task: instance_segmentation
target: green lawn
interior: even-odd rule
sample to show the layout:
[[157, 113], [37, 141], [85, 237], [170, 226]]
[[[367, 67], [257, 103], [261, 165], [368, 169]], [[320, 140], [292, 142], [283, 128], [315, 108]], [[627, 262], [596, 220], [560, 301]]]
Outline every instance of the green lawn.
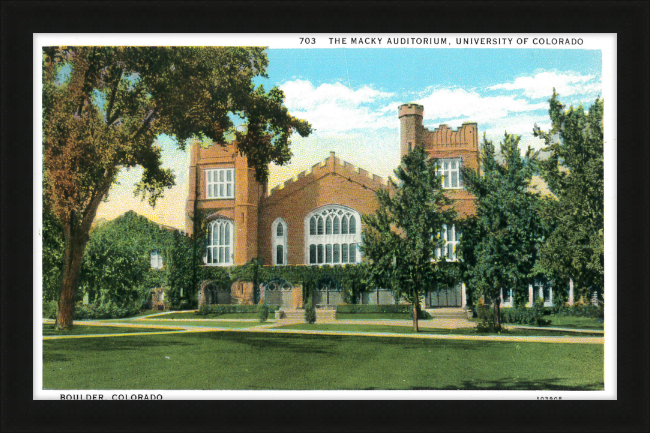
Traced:
[[[184, 313], [172, 313], [156, 316], [156, 318], [165, 319], [211, 319], [215, 318], [222, 319], [258, 319], [258, 313], [237, 313], [217, 314], [199, 315], [195, 313], [191, 312], [186, 312]], [[274, 318], [274, 313], [270, 313], [269, 316], [270, 319]]]
[[165, 322], [150, 320], [128, 320], [121, 323], [145, 324], [161, 326], [199, 326], [197, 327], [206, 326], [225, 327], [238, 329], [252, 327], [264, 324], [258, 321], [254, 322], [231, 322], [214, 320], [200, 321], [180, 321], [176, 323], [172, 322]]
[[594, 390], [603, 389], [603, 345], [438, 340], [368, 337], [226, 332], [216, 332], [91, 339], [47, 340], [43, 342], [43, 386], [47, 389], [364, 389], [501, 389]]
[[598, 322], [597, 319], [585, 317], [573, 316], [549, 315], [544, 318], [551, 321], [550, 327], [557, 327], [581, 329], [589, 329], [604, 330], [604, 322]]
[[[551, 322], [551, 323], [543, 326], [546, 327], [571, 328], [575, 329], [594, 330], [604, 330], [604, 323], [592, 318], [585, 317], [553, 315], [543, 316], [542, 318]], [[525, 326], [533, 326], [535, 325], [517, 324], [506, 324], [504, 325]], [[476, 318], [470, 318], [469, 320], [473, 322], [480, 322], [480, 319]]]
[[336, 318], [340, 320], [403, 320], [412, 320], [410, 313], [337, 313]]
[[[524, 329], [508, 330], [501, 333], [491, 333], [479, 332], [474, 328], [441, 329], [439, 328], [426, 328], [420, 327], [420, 334], [453, 335], [490, 335], [513, 336], [562, 336], [585, 337], [602, 337], [601, 333], [586, 333], [582, 332], [578, 333], [544, 330], [532, 330]], [[275, 327], [273, 329], [315, 330], [322, 331], [334, 331], [386, 333], [414, 333], [413, 327], [407, 326], [383, 325], [330, 324], [292, 324]]]
[[43, 324], [43, 336], [74, 335], [101, 334], [108, 334], [142, 332], [148, 332], [159, 331], [158, 329], [136, 328], [109, 326], [98, 326], [76, 325], [75, 324], [71, 330], [57, 330], [54, 328], [54, 324]]

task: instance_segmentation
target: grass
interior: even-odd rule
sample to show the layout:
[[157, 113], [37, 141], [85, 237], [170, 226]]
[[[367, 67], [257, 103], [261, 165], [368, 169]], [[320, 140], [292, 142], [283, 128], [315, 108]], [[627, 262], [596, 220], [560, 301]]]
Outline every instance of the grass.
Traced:
[[604, 330], [604, 322], [598, 322], [598, 319], [586, 317], [574, 316], [551, 315], [543, 317], [551, 322], [550, 327], [574, 328], [577, 329], [587, 329]]
[[164, 326], [206, 326], [223, 327], [240, 329], [262, 325], [259, 321], [253, 322], [233, 322], [213, 320], [205, 321], [184, 321], [176, 323], [170, 322], [165, 322], [150, 320], [139, 320], [135, 321], [131, 320], [126, 320], [121, 323], [144, 324], [155, 325], [163, 327]]
[[412, 320], [410, 313], [336, 313], [336, 318], [340, 320], [356, 320], [354, 319], [363, 320]]
[[[602, 337], [602, 334], [596, 333], [578, 333], [544, 330], [530, 330], [524, 329], [508, 330], [501, 333], [491, 333], [479, 332], [474, 328], [460, 328], [452, 329], [426, 328], [420, 327], [419, 333], [423, 334], [448, 335], [489, 335], [512, 336], [547, 336]], [[385, 333], [403, 333], [407, 334], [414, 333], [413, 327], [407, 326], [385, 325], [366, 325], [344, 324], [294, 324], [275, 327], [273, 329], [313, 330], [318, 331], [335, 331]]]
[[603, 345], [433, 340], [419, 339], [228, 332], [192, 333], [92, 339], [47, 340], [43, 342], [43, 388], [50, 389], [352, 389], [358, 390], [393, 389], [411, 390], [436, 389], [596, 390], [604, 388]]
[[54, 324], [43, 324], [43, 336], [77, 335], [104, 334], [117, 334], [122, 333], [145, 332], [150, 332], [159, 331], [158, 329], [142, 328], [137, 328], [105, 326], [74, 325], [71, 330], [57, 330], [54, 328]]
[[[186, 312], [184, 313], [171, 313], [163, 315], [158, 316], [155, 318], [166, 319], [211, 319], [215, 318], [224, 319], [258, 319], [258, 312], [250, 313], [236, 313], [216, 314], [200, 315], [193, 312]], [[273, 318], [275, 313], [270, 313], [268, 318]]]
[[[552, 314], [541, 318], [551, 322], [543, 327], [553, 327], [586, 330], [604, 330], [604, 322], [598, 322], [598, 319], [576, 316], [565, 316]], [[534, 325], [515, 323], [507, 323], [504, 325], [525, 326], [536, 326]], [[480, 322], [480, 318], [471, 318], [467, 320], [474, 322]]]

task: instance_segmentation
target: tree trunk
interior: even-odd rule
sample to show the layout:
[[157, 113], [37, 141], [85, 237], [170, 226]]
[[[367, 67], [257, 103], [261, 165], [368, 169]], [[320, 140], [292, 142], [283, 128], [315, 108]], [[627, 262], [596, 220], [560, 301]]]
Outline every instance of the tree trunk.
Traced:
[[55, 324], [56, 329], [71, 329], [73, 324], [75, 300], [77, 292], [84, 253], [89, 237], [90, 229], [101, 201], [106, 195], [113, 179], [113, 173], [106, 173], [105, 177], [97, 189], [84, 212], [71, 211], [67, 219], [64, 223], [64, 246], [61, 290], [58, 305], [58, 315]]
[[501, 330], [500, 315], [500, 307], [501, 301], [500, 296], [493, 301], [494, 305], [494, 316], [495, 328], [496, 332]]
[[77, 292], [82, 263], [86, 242], [83, 236], [70, 234], [71, 229], [66, 229], [66, 236], [64, 256], [64, 264], [62, 272], [62, 283], [58, 306], [58, 314], [56, 324], [56, 329], [71, 329], [73, 323], [75, 300]]
[[419, 332], [418, 315], [418, 301], [416, 300], [413, 304], [413, 326], [414, 332]]

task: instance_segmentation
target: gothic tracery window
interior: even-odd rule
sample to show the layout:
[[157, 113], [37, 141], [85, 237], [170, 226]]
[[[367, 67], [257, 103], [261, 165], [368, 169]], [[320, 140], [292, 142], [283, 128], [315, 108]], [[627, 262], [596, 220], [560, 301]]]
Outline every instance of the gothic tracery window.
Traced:
[[320, 208], [309, 214], [305, 221], [306, 242], [305, 246], [306, 260], [307, 264], [336, 264], [359, 263], [362, 257], [358, 250], [361, 239], [360, 216], [357, 212], [347, 207], [336, 205], [329, 205]]

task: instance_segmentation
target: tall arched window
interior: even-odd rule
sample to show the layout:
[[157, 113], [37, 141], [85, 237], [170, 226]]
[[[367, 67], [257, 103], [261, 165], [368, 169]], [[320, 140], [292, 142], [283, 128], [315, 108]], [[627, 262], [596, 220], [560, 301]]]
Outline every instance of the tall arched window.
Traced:
[[208, 230], [207, 248], [205, 261], [207, 265], [225, 266], [233, 265], [234, 253], [234, 227], [232, 221], [223, 218], [219, 218], [209, 223]]
[[287, 240], [288, 228], [286, 222], [281, 218], [277, 218], [272, 225], [271, 229], [272, 245], [272, 253], [271, 251], [273, 265], [287, 265]]
[[359, 213], [350, 208], [338, 205], [328, 205], [317, 209], [305, 217], [305, 259], [307, 264], [336, 264], [359, 263], [361, 259], [359, 244], [361, 240], [361, 222]]

